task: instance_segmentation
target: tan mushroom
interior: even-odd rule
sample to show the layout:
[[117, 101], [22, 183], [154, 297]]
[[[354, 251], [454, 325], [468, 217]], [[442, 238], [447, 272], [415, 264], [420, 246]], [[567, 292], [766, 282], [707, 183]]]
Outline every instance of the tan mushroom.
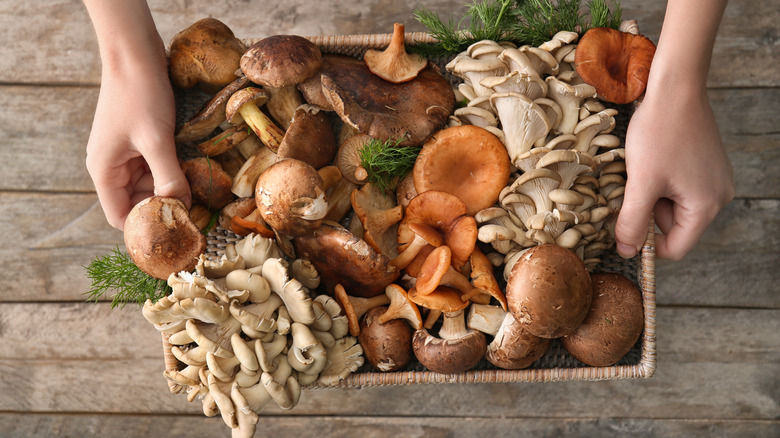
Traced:
[[393, 33], [388, 47], [383, 51], [368, 49], [364, 55], [364, 60], [366, 64], [371, 72], [388, 81], [394, 83], [399, 83], [408, 81], [414, 79], [422, 69], [426, 67], [428, 62], [424, 57], [414, 54], [408, 54], [405, 49], [404, 36], [405, 25], [395, 22]]

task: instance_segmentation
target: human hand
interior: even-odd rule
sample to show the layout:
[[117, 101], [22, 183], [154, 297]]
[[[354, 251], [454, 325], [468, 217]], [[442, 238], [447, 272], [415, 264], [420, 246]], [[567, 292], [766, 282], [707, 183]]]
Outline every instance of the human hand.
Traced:
[[717, 125], [704, 89], [687, 90], [684, 86], [676, 87], [670, 85], [662, 89], [650, 90], [630, 121], [626, 139], [626, 162], [628, 177], [623, 203], [616, 225], [617, 251], [626, 258], [636, 254], [644, 242], [651, 213], [662, 234], [656, 238], [656, 255], [660, 258], [678, 260], [683, 258], [696, 243], [720, 210], [731, 201], [735, 193], [732, 167], [724, 149]]
[[173, 92], [168, 78], [164, 50], [160, 55], [139, 60], [125, 60], [117, 65], [104, 65], [101, 88], [92, 129], [87, 147], [86, 165], [95, 185], [97, 193], [109, 224], [122, 231], [128, 213], [136, 203], [154, 194], [182, 199], [189, 208], [191, 202], [189, 186], [177, 159], [174, 141], [175, 115]]

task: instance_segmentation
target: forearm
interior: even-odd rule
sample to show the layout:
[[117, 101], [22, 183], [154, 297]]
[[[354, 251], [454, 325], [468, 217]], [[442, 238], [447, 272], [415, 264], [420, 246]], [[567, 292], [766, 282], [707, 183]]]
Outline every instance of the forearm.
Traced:
[[651, 96], [655, 90], [664, 89], [671, 92], [670, 87], [693, 87], [687, 91], [703, 92], [706, 87], [706, 81], [716, 34], [728, 0], [669, 0], [656, 52], [651, 69], [648, 84], [648, 92]]
[[165, 63], [165, 50], [164, 45], [157, 31], [146, 1], [142, 0], [83, 0], [92, 21], [98, 41], [104, 72], [110, 74], [130, 68], [153, 65], [157, 68]]

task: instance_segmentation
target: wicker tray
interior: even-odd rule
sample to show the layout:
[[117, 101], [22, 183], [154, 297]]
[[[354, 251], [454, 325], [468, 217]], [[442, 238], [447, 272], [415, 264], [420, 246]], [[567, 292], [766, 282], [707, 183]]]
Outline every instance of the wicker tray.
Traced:
[[[415, 360], [403, 370], [396, 372], [380, 372], [367, 364], [335, 386], [327, 386], [315, 382], [306, 388], [356, 387], [434, 383], [481, 383], [627, 379], [652, 377], [656, 369], [655, 298], [655, 226], [652, 219], [648, 227], [647, 238], [639, 254], [628, 260], [622, 258], [612, 249], [601, 256], [602, 262], [596, 267], [595, 272], [618, 272], [633, 280], [641, 291], [644, 311], [644, 330], [636, 344], [617, 364], [605, 367], [588, 366], [575, 359], [563, 348], [558, 340], [553, 341], [544, 356], [524, 370], [506, 370], [497, 368], [483, 359], [474, 369], [458, 374], [442, 374], [428, 371]], [[364, 35], [340, 35], [307, 37], [326, 54], [339, 54], [360, 58], [367, 49], [381, 49], [387, 46], [390, 40], [391, 34], [368, 34]], [[221, 256], [227, 244], [237, 241], [240, 237], [221, 229], [216, 229], [209, 234], [207, 252], [211, 256]], [[162, 338], [165, 370], [177, 370], [180, 364], [171, 352], [171, 346], [163, 333]], [[408, 45], [436, 41], [429, 34], [420, 32], [406, 33], [405, 39]], [[169, 381], [171, 392], [180, 392], [177, 383]], [[243, 41], [248, 47], [259, 39], [247, 39]], [[442, 65], [448, 60], [442, 59], [436, 63]]]

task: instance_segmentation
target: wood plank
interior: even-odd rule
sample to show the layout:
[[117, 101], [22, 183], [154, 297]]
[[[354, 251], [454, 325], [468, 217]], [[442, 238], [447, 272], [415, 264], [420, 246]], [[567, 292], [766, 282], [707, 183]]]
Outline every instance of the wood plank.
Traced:
[[[0, 86], [0, 94], [4, 94], [5, 104], [0, 109], [0, 126], [4, 127], [3, 146], [0, 150], [0, 174], [5, 176], [0, 182], [0, 191], [93, 191], [94, 187], [84, 165], [87, 143], [98, 92], [96, 88], [80, 87], [58, 87]], [[780, 115], [776, 104], [780, 99], [780, 88], [774, 89], [737, 89], [709, 90], [712, 104], [729, 155], [733, 164], [739, 197], [780, 197], [780, 134], [777, 129], [780, 124]], [[36, 103], [43, 100], [49, 103], [39, 109], [40, 118], [29, 117]]]
[[[629, 434], [633, 437], [708, 436], [722, 436], [764, 438], [775, 437], [780, 434], [780, 423], [776, 421], [668, 420], [605, 418], [511, 418], [439, 417], [356, 417], [352, 416], [336, 417], [314, 416], [296, 417], [267, 415], [261, 418], [256, 436], [294, 436], [301, 438], [339, 437], [344, 438], [382, 438], [409, 437], [446, 438], [489, 436], [535, 437], [540, 436], [588, 436], [604, 438], [620, 438]], [[199, 436], [228, 436], [227, 428], [221, 419], [184, 415], [137, 416], [131, 415], [77, 415], [0, 413], [0, 428], [15, 437], [91, 437], [134, 438], [142, 436], [146, 438], [192, 436], [192, 430], [196, 428]]]
[[[270, 415], [362, 415], [404, 416], [551, 417], [577, 418], [600, 417], [673, 419], [776, 420], [780, 414], [780, 338], [774, 335], [780, 330], [780, 310], [667, 308], [658, 308], [658, 368], [651, 379], [575, 382], [450, 385], [427, 385], [305, 390], [300, 405], [288, 413], [272, 407], [265, 409]], [[128, 310], [109, 310], [107, 304], [60, 305], [56, 304], [1, 304], [0, 309], [0, 344], [12, 346], [0, 351], [0, 411], [27, 412], [99, 412], [147, 414], [200, 413], [199, 403], [188, 403], [183, 395], [171, 395], [162, 376], [163, 366], [157, 334], [138, 314]], [[468, 396], [473, 403], [462, 402]]]
[[[282, 33], [310, 35], [373, 33], [390, 32], [393, 22], [404, 22], [409, 31], [423, 30], [421, 25], [411, 16], [418, 3], [410, 0], [402, 1], [374, 0], [355, 2], [289, 0], [283, 3], [262, 1], [242, 2], [236, 0], [220, 2], [191, 1], [187, 2], [166, 2], [158, 0], [149, 2], [159, 31], [166, 44], [176, 32], [199, 19], [208, 16], [219, 18], [229, 25], [239, 38], [253, 38]], [[0, 83], [64, 83], [97, 84], [100, 78], [100, 62], [95, 36], [87, 14], [80, 2], [49, 0], [37, 3], [35, 8], [28, 8], [17, 2], [6, 0], [0, 2], [0, 27], [14, 44], [0, 46]], [[747, 0], [734, 0], [729, 3], [716, 41], [709, 81], [711, 87], [777, 86], [780, 80], [772, 69], [779, 40], [776, 23], [780, 20], [780, 1], [754, 2]], [[624, 17], [638, 19], [641, 31], [656, 41], [660, 30], [664, 9], [663, 2], [644, 2], [640, 0], [623, 0]], [[457, 18], [462, 14], [464, 2], [460, 0], [444, 0], [425, 4], [428, 8], [437, 12], [446, 20], [452, 12]], [[247, 11], [264, 11], [258, 14]]]

